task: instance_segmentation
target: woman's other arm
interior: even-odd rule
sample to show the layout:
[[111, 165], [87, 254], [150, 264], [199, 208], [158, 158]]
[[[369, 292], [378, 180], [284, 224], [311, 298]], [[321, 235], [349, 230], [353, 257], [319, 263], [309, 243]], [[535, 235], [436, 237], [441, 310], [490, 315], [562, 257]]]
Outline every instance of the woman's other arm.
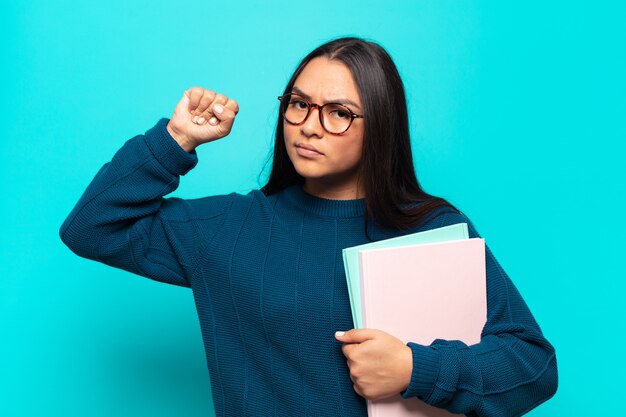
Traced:
[[[369, 399], [380, 399], [401, 391], [404, 398], [417, 397], [430, 404], [456, 413], [485, 417], [522, 415], [554, 395], [558, 382], [555, 349], [544, 337], [538, 325], [520, 294], [488, 248], [486, 254], [488, 318], [482, 332], [480, 344], [469, 346], [459, 341], [436, 340], [430, 346], [408, 343], [412, 354], [407, 356], [406, 346], [392, 336], [377, 329], [352, 330], [337, 338], [343, 342], [356, 390]], [[457, 223], [468, 223], [471, 238], [480, 237], [469, 220], [461, 214], [445, 213], [432, 220], [426, 228], [435, 228]], [[411, 376], [407, 379], [408, 369]]]

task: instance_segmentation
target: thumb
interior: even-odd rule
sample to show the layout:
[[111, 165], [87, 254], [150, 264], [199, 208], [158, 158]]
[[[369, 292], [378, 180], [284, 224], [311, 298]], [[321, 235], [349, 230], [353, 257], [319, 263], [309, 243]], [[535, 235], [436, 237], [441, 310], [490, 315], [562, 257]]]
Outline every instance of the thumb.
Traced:
[[212, 113], [218, 123], [217, 127], [220, 131], [222, 136], [229, 134], [232, 128], [236, 114], [233, 110], [224, 106], [220, 104], [216, 104], [212, 109]]
[[340, 341], [344, 343], [361, 343], [373, 339], [376, 335], [376, 331], [371, 329], [352, 329], [348, 331], [339, 331], [335, 333], [335, 338]]

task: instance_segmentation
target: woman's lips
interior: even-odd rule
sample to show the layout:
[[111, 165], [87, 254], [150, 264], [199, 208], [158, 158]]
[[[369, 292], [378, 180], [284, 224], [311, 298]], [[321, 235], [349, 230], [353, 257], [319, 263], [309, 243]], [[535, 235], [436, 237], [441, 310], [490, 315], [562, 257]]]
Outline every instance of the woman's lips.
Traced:
[[313, 147], [308, 145], [300, 144], [296, 144], [296, 148], [298, 155], [305, 157], [320, 157], [324, 155], [324, 154], [318, 151]]

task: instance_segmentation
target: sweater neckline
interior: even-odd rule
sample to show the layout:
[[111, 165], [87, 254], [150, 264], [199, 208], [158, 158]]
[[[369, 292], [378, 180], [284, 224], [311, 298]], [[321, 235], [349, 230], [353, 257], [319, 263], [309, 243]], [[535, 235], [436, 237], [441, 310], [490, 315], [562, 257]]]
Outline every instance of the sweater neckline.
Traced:
[[303, 190], [301, 185], [294, 185], [284, 189], [283, 194], [289, 203], [293, 205], [299, 209], [309, 213], [327, 217], [342, 218], [362, 217], [365, 212], [365, 198], [349, 200], [335, 200], [318, 197], [307, 193]]

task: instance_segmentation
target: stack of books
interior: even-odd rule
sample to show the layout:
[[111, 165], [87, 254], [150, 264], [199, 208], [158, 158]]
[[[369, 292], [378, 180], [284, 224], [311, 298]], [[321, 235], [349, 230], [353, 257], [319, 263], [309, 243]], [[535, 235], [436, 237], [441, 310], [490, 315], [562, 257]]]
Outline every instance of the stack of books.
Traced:
[[[467, 224], [463, 223], [344, 249], [343, 257], [355, 328], [369, 328], [382, 330], [405, 342], [429, 345], [436, 339], [459, 340], [469, 345], [478, 343], [487, 317], [486, 291], [485, 250], [484, 240], [479, 238], [469, 239]], [[415, 398], [405, 399], [398, 395], [390, 399], [368, 402], [369, 417], [384, 416], [404, 416], [441, 417], [454, 415], [444, 410], [430, 406]]]

